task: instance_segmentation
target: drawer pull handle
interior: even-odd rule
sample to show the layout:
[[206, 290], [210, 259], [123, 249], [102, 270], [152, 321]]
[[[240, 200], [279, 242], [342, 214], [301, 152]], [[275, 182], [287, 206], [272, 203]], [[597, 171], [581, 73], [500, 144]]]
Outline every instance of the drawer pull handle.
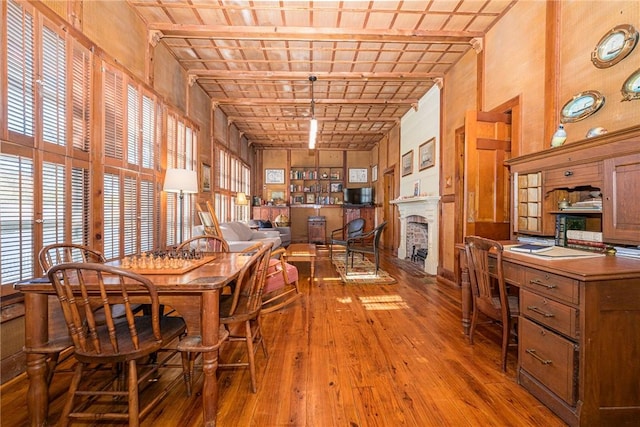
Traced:
[[538, 279], [532, 279], [534, 280], [530, 280], [529, 283], [535, 285], [544, 287], [548, 289], [552, 289], [556, 288], [556, 285], [548, 284], [545, 283]]
[[572, 176], [574, 172], [570, 170], [568, 170], [564, 172], [564, 175], [567, 177]]
[[537, 360], [542, 364], [544, 365], [548, 365], [552, 364], [552, 360], [542, 358], [538, 355], [537, 354], [535, 349], [526, 349], [526, 352], [536, 359]]
[[527, 309], [534, 312], [544, 316], [546, 318], [553, 317], [556, 316], [552, 313], [546, 312], [540, 309], [536, 306], [527, 306]]

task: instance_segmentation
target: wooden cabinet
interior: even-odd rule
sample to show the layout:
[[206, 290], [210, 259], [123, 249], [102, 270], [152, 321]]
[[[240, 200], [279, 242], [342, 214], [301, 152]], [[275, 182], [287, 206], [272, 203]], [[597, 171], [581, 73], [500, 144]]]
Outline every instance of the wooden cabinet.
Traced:
[[343, 226], [354, 219], [359, 218], [363, 218], [365, 221], [365, 227], [364, 231], [369, 231], [374, 229], [376, 225], [375, 220], [375, 207], [364, 206], [362, 207], [348, 207], [343, 209], [344, 218], [343, 222]]
[[309, 243], [316, 243], [323, 244], [325, 243], [326, 229], [326, 218], [323, 216], [310, 216], [308, 220], [308, 233]]
[[289, 207], [283, 206], [254, 206], [252, 219], [257, 220], [268, 220], [273, 222], [278, 215], [284, 215], [291, 219]]
[[[601, 232], [605, 243], [637, 246], [640, 242], [640, 188], [637, 184], [640, 180], [640, 126], [631, 129], [584, 140], [532, 154], [510, 159], [505, 162], [511, 169], [513, 202], [512, 209], [512, 236], [523, 234], [554, 237], [556, 229], [556, 215], [567, 214], [584, 217], [589, 231]], [[600, 205], [588, 209], [575, 206], [600, 198]], [[560, 210], [559, 203], [562, 199], [567, 201], [573, 206], [568, 210]]]
[[605, 173], [603, 197], [603, 234], [607, 237], [607, 241], [615, 243], [640, 242], [640, 199], [638, 198], [640, 181], [640, 154], [627, 155], [604, 160], [604, 169]]

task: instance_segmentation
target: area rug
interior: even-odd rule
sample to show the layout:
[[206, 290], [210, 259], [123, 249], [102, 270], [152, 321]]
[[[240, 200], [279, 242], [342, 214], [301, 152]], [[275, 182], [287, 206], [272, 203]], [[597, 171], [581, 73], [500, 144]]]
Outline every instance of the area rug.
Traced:
[[350, 260], [349, 262], [348, 275], [345, 275], [344, 257], [334, 257], [333, 262], [336, 269], [340, 275], [343, 282], [349, 284], [392, 284], [397, 283], [395, 279], [385, 271], [379, 268], [377, 276], [375, 273], [375, 264], [366, 258], [364, 260], [359, 256], [355, 256], [353, 266], [352, 268]]

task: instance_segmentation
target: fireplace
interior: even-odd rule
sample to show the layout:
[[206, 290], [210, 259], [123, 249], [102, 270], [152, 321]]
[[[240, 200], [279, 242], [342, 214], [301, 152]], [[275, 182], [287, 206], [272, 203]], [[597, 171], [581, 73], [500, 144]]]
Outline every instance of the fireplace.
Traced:
[[[390, 203], [397, 205], [399, 210], [401, 230], [400, 233], [400, 243], [398, 249], [398, 257], [402, 259], [413, 259], [415, 262], [421, 255], [425, 255], [424, 260], [424, 271], [433, 275], [437, 274], [438, 260], [438, 214], [439, 196], [426, 196], [424, 197], [414, 197], [394, 200]], [[420, 255], [416, 255], [420, 248]], [[416, 248], [414, 252], [414, 245]]]

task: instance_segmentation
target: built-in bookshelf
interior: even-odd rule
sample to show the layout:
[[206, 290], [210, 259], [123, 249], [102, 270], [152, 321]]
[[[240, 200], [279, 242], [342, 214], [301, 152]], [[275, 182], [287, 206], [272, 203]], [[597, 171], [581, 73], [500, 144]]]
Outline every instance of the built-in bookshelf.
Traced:
[[317, 168], [303, 167], [292, 167], [290, 171], [289, 181], [290, 201], [291, 205], [310, 204], [327, 205], [342, 204], [343, 200], [343, 189], [344, 185], [343, 176], [344, 169], [341, 167], [321, 167]]

